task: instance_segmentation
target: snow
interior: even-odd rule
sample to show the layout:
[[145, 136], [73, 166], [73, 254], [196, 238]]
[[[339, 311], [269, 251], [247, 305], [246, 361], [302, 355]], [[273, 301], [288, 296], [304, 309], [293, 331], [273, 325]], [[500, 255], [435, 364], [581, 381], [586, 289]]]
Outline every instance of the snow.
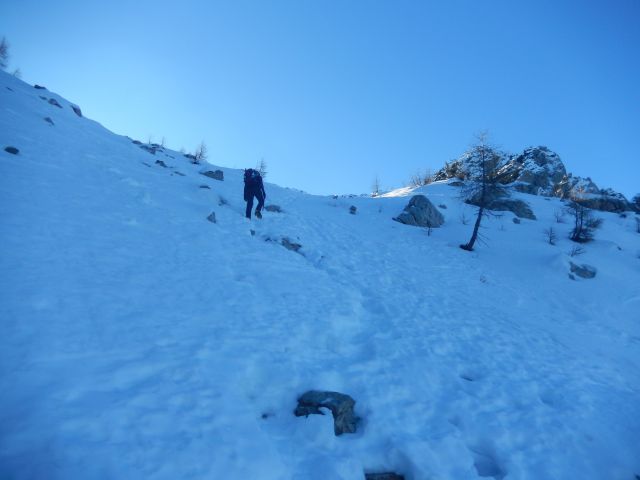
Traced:
[[[177, 151], [161, 150], [155, 156], [72, 111], [67, 100], [0, 73], [0, 312], [3, 333], [0, 345], [0, 478], [165, 479], [363, 479], [363, 472], [396, 471], [411, 479], [633, 479], [640, 471], [640, 241], [633, 217], [598, 212], [605, 222], [582, 256], [570, 258], [569, 223], [556, 223], [554, 213], [564, 207], [559, 199], [515, 194], [530, 204], [539, 220], [514, 224], [510, 213], [484, 221], [486, 242], [470, 253], [458, 248], [471, 234], [474, 209], [458, 200], [458, 189], [441, 181], [423, 188], [398, 190], [376, 198], [320, 197], [266, 183], [267, 203], [282, 206], [283, 213], [264, 212], [263, 221], [243, 219], [242, 172], [221, 167], [193, 165]], [[357, 434], [334, 437], [331, 416], [294, 417], [296, 398], [309, 389], [333, 390], [352, 395], [362, 421]], [[446, 225], [431, 232], [392, 221], [415, 193], [425, 194], [445, 215]], [[569, 261], [596, 266], [596, 278], [569, 280]], [[546, 244], [543, 231], [551, 226], [559, 232], [557, 246]], [[222, 183], [199, 174], [210, 167], [224, 171]], [[281, 247], [283, 237], [303, 245], [298, 254]], [[21, 149], [17, 156], [3, 151], [9, 144]], [[61, 109], [37, 97], [57, 98]], [[218, 223], [206, 221], [213, 210]]]

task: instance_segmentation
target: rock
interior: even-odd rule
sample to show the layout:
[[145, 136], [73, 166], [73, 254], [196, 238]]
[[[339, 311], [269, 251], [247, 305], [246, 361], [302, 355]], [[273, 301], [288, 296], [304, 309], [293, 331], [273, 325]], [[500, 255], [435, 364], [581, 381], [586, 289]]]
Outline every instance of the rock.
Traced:
[[286, 248], [293, 251], [298, 252], [302, 246], [302, 245], [298, 243], [292, 242], [287, 237], [283, 237], [281, 240], [281, 244]]
[[72, 104], [70, 106], [74, 113], [80, 117], [82, 117], [82, 113], [80, 107], [76, 105]]
[[537, 218], [527, 203], [521, 200], [501, 198], [493, 201], [486, 207], [490, 210], [499, 211], [510, 211], [519, 217], [534, 220]]
[[578, 265], [570, 261], [570, 272], [582, 278], [589, 279], [595, 277], [597, 272], [596, 268], [586, 264]]
[[40, 99], [47, 101], [47, 97], [43, 96], [39, 96]]
[[148, 152], [154, 156], [157, 150], [156, 148], [150, 145], [142, 144], [144, 145], [140, 145], [140, 148]]
[[19, 153], [19, 149], [18, 149], [15, 147], [11, 146], [7, 146], [4, 150], [9, 153], [12, 154], [16, 155]]
[[391, 472], [387, 472], [383, 473], [365, 473], [365, 480], [404, 480], [404, 476]]
[[208, 177], [219, 181], [223, 181], [224, 179], [224, 175], [222, 171], [220, 170], [216, 170], [214, 171], [209, 171], [201, 172], [201, 174]]
[[265, 206], [265, 210], [270, 211], [268, 212], [282, 213], [282, 210], [280, 206], [272, 204]]
[[175, 174], [180, 176], [184, 176], [182, 177], [186, 176], [186, 175], [178, 171], [174, 171]]
[[447, 209], [447, 206], [444, 204], [439, 204], [438, 207], [442, 209]]
[[194, 154], [185, 153], [184, 156], [192, 161], [192, 163], [198, 163], [198, 161]]
[[338, 392], [322, 391], [308, 391], [298, 398], [298, 405], [293, 413], [297, 416], [307, 416], [311, 414], [319, 414], [324, 415], [320, 408], [328, 408], [332, 413], [334, 421], [334, 432], [336, 436], [342, 435], [344, 433], [355, 433], [359, 419], [354, 413], [354, 409], [355, 401], [349, 396]]
[[35, 86], [34, 84], [34, 88], [37, 89], [46, 90], [46, 87], [38, 85], [37, 83]]
[[57, 100], [52, 98], [48, 100], [48, 103], [59, 108], [63, 108], [62, 107]]
[[520, 218], [516, 217], [513, 217], [512, 220], [514, 224], [520, 224], [521, 222]]
[[394, 220], [404, 224], [416, 226], [436, 228], [441, 226], [444, 222], [444, 217], [424, 195], [415, 195], [409, 202], [402, 213], [395, 218]]
[[167, 166], [164, 161], [160, 160], [156, 160], [155, 163], [156, 164], [164, 168], [167, 168]]
[[350, 214], [355, 215], [357, 211], [357, 207], [352, 205], [351, 207], [350, 205], [349, 212]]
[[200, 185], [199, 188], [204, 189], [211, 189], [211, 187], [207, 185]]
[[53, 121], [50, 117], [45, 117], [44, 120], [49, 123], [49, 124], [53, 126], [54, 125], [55, 125]]
[[142, 145], [142, 142], [138, 140], [132, 140], [132, 143], [136, 145]]
[[216, 223], [216, 217], [215, 212], [213, 212], [207, 217], [207, 221], [208, 220], [213, 223]]

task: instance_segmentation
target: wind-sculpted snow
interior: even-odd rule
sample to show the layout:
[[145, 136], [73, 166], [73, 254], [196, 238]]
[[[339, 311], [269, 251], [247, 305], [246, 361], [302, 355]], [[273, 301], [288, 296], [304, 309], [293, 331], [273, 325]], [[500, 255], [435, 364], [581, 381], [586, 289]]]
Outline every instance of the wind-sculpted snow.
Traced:
[[[73, 112], [68, 101], [47, 91], [63, 108], [39, 99], [39, 90], [0, 73], [0, 317], [3, 323], [0, 344], [0, 479], [362, 479], [365, 472], [394, 472], [408, 479], [618, 479], [632, 479], [640, 473], [640, 323], [640, 244], [633, 217], [598, 212], [605, 223], [579, 258], [570, 258], [569, 223], [555, 223], [562, 201], [515, 193], [530, 204], [538, 219], [513, 223], [511, 213], [483, 221], [486, 243], [470, 254], [457, 247], [469, 237], [474, 208], [457, 199], [457, 188], [442, 183], [376, 197], [315, 197], [267, 183], [267, 204], [279, 205], [281, 213], [265, 211], [263, 221], [243, 219], [242, 171], [220, 167], [225, 181], [207, 178], [180, 153], [161, 148], [151, 155], [132, 142]], [[297, 399], [309, 390], [345, 392], [352, 396], [359, 421], [356, 433], [335, 437], [330, 416], [294, 417]], [[443, 226], [430, 232], [393, 221], [414, 194], [426, 195], [446, 218]], [[598, 269], [595, 278], [570, 280], [570, 262]], [[556, 246], [548, 245], [542, 231], [551, 226], [559, 233]], [[301, 246], [296, 252], [283, 248], [282, 238]], [[18, 156], [3, 152], [8, 144], [19, 149]], [[214, 211], [216, 224], [206, 219]]]

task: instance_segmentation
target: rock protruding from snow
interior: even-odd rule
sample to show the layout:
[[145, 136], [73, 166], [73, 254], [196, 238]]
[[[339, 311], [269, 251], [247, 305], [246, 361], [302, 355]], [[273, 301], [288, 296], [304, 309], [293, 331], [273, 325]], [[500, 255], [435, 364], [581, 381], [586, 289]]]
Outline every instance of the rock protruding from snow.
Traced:
[[426, 227], [437, 228], [444, 224], [445, 218], [436, 207], [432, 204], [428, 198], [423, 195], [414, 195], [411, 199], [401, 214], [397, 216], [394, 220], [408, 225]]
[[302, 245], [298, 243], [292, 241], [287, 237], [283, 237], [280, 242], [282, 246], [289, 250], [297, 252], [302, 248]]
[[[501, 152], [494, 152], [500, 157], [498, 169], [499, 182], [515, 190], [529, 194], [567, 198], [571, 198], [590, 208], [605, 211], [620, 212], [633, 209], [631, 203], [621, 194], [609, 189], [599, 189], [595, 183], [589, 178], [575, 177], [568, 173], [559, 155], [545, 146], [526, 148], [521, 154], [514, 155]], [[462, 179], [477, 176], [479, 168], [479, 158], [472, 152], [467, 152], [456, 160], [446, 163], [444, 167], [434, 175], [434, 180]], [[449, 183], [454, 186], [454, 181]]]
[[56, 99], [52, 98], [48, 100], [48, 103], [59, 108], [63, 108], [62, 107], [58, 101]]
[[348, 395], [336, 392], [326, 391], [308, 391], [298, 399], [298, 405], [293, 413], [297, 416], [307, 416], [311, 414], [316, 414], [325, 415], [320, 409], [325, 408], [329, 409], [332, 413], [334, 421], [334, 432], [336, 436], [342, 435], [344, 433], [355, 433], [359, 419], [354, 412], [355, 401]]
[[265, 210], [271, 212], [278, 213], [282, 213], [282, 210], [280, 206], [274, 204], [270, 204], [270, 205], [265, 206]]
[[211, 212], [211, 214], [206, 218], [212, 223], [217, 223], [216, 216], [215, 212]]
[[11, 146], [8, 146], [3, 149], [8, 153], [16, 155], [19, 153], [19, 149], [15, 147]]
[[588, 279], [595, 278], [597, 271], [595, 267], [586, 264], [578, 265], [570, 261], [570, 269], [571, 273], [576, 275], [582, 278]]
[[77, 116], [81, 117], [83, 116], [81, 111], [80, 107], [74, 104], [70, 104], [71, 109], [75, 112]]
[[392, 472], [386, 472], [382, 473], [365, 473], [365, 480], [404, 480], [405, 477]]
[[220, 170], [216, 170], [214, 171], [209, 171], [201, 172], [202, 174], [203, 175], [208, 177], [219, 181], [223, 181], [224, 179], [224, 173]]

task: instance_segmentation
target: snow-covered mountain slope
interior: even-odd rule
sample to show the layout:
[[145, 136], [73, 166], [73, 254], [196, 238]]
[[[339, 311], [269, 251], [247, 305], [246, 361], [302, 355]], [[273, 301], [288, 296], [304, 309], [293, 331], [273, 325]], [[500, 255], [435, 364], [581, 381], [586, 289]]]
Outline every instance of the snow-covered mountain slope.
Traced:
[[[561, 200], [524, 195], [539, 220], [514, 223], [511, 213], [485, 221], [486, 244], [469, 253], [457, 247], [471, 235], [473, 208], [458, 201], [456, 188], [440, 182], [416, 191], [405, 189], [379, 198], [317, 197], [267, 183], [267, 204], [280, 205], [283, 213], [265, 212], [263, 221], [243, 219], [242, 172], [223, 168], [224, 182], [199, 174], [219, 167], [194, 165], [177, 152], [161, 149], [154, 154], [74, 113], [66, 100], [0, 73], [0, 317], [3, 323], [0, 344], [0, 479], [362, 479], [365, 472], [397, 471], [409, 479], [632, 479], [640, 473], [640, 243], [633, 216], [597, 213], [605, 222], [582, 256], [570, 258], [569, 223], [555, 223]], [[310, 389], [338, 391], [353, 396], [360, 421], [357, 433], [335, 437], [330, 416], [294, 417], [297, 396]], [[426, 194], [446, 218], [445, 225], [431, 232], [392, 221], [416, 192]], [[569, 261], [598, 268], [594, 279], [569, 280]], [[557, 246], [548, 245], [542, 231], [551, 226], [559, 232]], [[297, 253], [282, 247], [282, 238], [303, 245]], [[20, 149], [16, 156], [3, 150], [7, 145]], [[57, 99], [60, 109], [40, 97]], [[206, 220], [215, 211], [217, 223]]]

